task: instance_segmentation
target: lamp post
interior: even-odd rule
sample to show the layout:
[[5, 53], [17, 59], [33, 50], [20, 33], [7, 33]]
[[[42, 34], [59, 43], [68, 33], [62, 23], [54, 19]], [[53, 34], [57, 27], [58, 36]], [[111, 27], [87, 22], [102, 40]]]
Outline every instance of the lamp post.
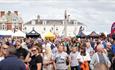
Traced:
[[68, 22], [66, 18], [65, 21], [64, 26], [65, 36], [64, 34], [65, 38], [67, 35], [67, 24]]

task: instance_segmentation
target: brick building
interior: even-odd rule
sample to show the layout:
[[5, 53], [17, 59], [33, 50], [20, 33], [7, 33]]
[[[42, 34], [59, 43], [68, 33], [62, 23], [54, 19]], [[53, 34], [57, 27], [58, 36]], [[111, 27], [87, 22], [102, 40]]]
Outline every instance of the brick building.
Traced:
[[19, 15], [18, 11], [12, 11], [14, 12], [8, 11], [9, 12], [1, 11], [0, 12], [0, 30], [9, 30], [16, 31], [14, 30], [18, 29], [22, 31], [22, 27], [23, 21], [21, 17]]

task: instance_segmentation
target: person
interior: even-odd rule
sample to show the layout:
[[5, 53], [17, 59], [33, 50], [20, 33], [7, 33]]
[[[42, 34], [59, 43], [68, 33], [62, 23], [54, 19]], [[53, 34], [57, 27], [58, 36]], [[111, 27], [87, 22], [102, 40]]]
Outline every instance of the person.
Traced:
[[91, 61], [90, 55], [86, 50], [86, 44], [85, 43], [81, 45], [80, 52], [81, 57], [80, 62], [81, 63], [80, 66], [81, 70], [90, 70], [89, 65], [90, 59]]
[[112, 52], [115, 56], [115, 40], [113, 40], [113, 43], [111, 47], [112, 48]]
[[70, 54], [70, 62], [71, 70], [80, 70], [79, 63], [80, 58], [81, 56], [80, 57], [80, 52], [78, 52], [78, 47], [72, 47], [72, 52]]
[[54, 70], [54, 63], [52, 59], [53, 55], [52, 57], [52, 52], [50, 47], [47, 47], [43, 48], [43, 70]]
[[21, 44], [20, 40], [17, 40], [16, 43], [15, 48], [16, 46], [16, 54], [15, 55], [19, 58], [23, 60], [25, 60], [26, 57], [28, 53], [28, 51], [21, 46]]
[[106, 64], [105, 64], [100, 63], [96, 64], [93, 70], [109, 70], [109, 69]]
[[94, 51], [92, 47], [91, 46], [90, 42], [88, 40], [86, 43], [86, 50], [90, 55], [91, 58], [94, 53]]
[[54, 55], [53, 59], [55, 62], [54, 66], [56, 70], [67, 70], [68, 69], [68, 65], [70, 61], [68, 54], [64, 51], [64, 45], [62, 44], [60, 44], [56, 47], [58, 48], [58, 52]]
[[110, 63], [109, 59], [105, 53], [103, 53], [103, 49], [102, 44], [98, 44], [97, 47], [97, 52], [95, 53], [94, 54], [92, 57], [90, 64], [91, 69], [93, 70], [95, 65], [98, 63], [102, 63], [107, 65], [109, 68], [111, 65], [111, 61]]
[[29, 63], [30, 70], [43, 70], [43, 59], [40, 53], [41, 53], [41, 50], [39, 46], [37, 45], [33, 45], [31, 49], [30, 50], [30, 54], [29, 52], [25, 60], [25, 61]]
[[12, 46], [8, 47], [3, 50], [5, 55], [6, 55], [5, 59], [0, 62], [0, 70], [26, 70], [25, 65], [22, 60], [18, 59], [15, 55], [16, 51], [15, 47], [10, 47]]
[[0, 61], [2, 61], [5, 57], [3, 53], [3, 50], [8, 47], [6, 45], [5, 44], [3, 48], [3, 45], [1, 45], [0, 50]]

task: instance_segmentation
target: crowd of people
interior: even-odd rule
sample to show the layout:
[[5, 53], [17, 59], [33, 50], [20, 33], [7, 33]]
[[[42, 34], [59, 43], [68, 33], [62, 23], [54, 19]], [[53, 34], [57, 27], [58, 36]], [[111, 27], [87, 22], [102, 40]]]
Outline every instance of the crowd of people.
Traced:
[[63, 38], [57, 39], [59, 38], [52, 39], [48, 38], [44, 40], [41, 38], [1, 38], [0, 41], [0, 70], [115, 70], [115, 41], [113, 38], [104, 36], [100, 36], [96, 38], [95, 37], [85, 38], [79, 38], [73, 37]]

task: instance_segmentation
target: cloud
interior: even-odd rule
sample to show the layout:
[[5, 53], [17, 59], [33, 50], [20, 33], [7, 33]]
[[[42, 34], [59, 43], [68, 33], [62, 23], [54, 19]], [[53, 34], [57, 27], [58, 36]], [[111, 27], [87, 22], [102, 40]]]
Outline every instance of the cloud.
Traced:
[[81, 22], [82, 22], [88, 26], [87, 28], [90, 32], [92, 30], [101, 31], [105, 31], [110, 32], [110, 27], [113, 21], [114, 21], [115, 15], [114, 17], [115, 13], [114, 14], [115, 10], [115, 1], [111, 0], [46, 0], [48, 1], [44, 0], [0, 0], [0, 10], [18, 10], [23, 18], [25, 22], [30, 21], [28, 20], [35, 19], [38, 13], [39, 14], [41, 15], [41, 18], [48, 19], [46, 18], [51, 19], [63, 19], [64, 17], [64, 10], [67, 9], [68, 14], [70, 14], [71, 19], [76, 19]]

